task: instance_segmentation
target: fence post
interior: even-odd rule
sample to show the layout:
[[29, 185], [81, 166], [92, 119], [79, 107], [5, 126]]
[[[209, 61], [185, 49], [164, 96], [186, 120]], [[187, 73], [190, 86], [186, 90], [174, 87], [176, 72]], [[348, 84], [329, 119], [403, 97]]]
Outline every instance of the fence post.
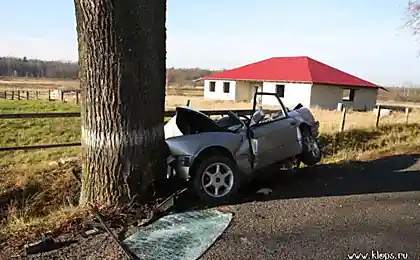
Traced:
[[7, 91], [5, 89], [4, 94], [5, 100], [7, 100]]
[[61, 97], [60, 98], [63, 103], [64, 100], [64, 93], [65, 92], [61, 91], [60, 92]]
[[18, 100], [20, 100], [20, 90], [18, 90], [17, 93], [18, 96]]
[[51, 91], [49, 88], [48, 93], [48, 101], [51, 101]]
[[36, 90], [35, 95], [36, 100], [40, 99], [39, 98], [39, 92], [37, 91]]
[[29, 91], [26, 91], [26, 100], [29, 100]]
[[344, 130], [345, 124], [346, 115], [347, 109], [345, 106], [342, 111], [342, 113], [340, 125], [339, 132], [342, 132]]
[[405, 109], [405, 124], [408, 124], [409, 116], [410, 109], [411, 108], [407, 107]]
[[15, 97], [14, 93], [14, 90], [12, 90], [12, 100], [14, 100], [14, 95]]
[[79, 104], [79, 93], [80, 92], [76, 91], [76, 104]]
[[381, 105], [378, 105], [377, 107], [377, 111], [376, 118], [375, 127], [378, 128], [380, 119], [381, 109]]

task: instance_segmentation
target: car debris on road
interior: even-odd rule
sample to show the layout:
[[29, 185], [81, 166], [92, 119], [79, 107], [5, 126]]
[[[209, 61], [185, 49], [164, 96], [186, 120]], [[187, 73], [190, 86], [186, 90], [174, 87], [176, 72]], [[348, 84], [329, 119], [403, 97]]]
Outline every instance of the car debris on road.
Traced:
[[263, 188], [259, 190], [255, 193], [259, 194], [268, 195], [273, 192], [273, 190], [269, 188]]

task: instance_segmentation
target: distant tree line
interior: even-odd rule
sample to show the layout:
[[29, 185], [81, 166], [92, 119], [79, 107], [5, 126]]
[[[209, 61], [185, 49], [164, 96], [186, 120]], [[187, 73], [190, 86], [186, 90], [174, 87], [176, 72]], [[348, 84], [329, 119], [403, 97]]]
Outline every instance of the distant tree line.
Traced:
[[393, 88], [387, 88], [388, 91], [379, 91], [378, 94], [378, 99], [384, 101], [388, 101], [409, 102], [420, 102], [420, 88], [406, 88], [397, 87]]
[[194, 80], [199, 78], [210, 74], [215, 72], [217, 71], [198, 68], [173, 68], [173, 67], [167, 69], [168, 75], [168, 84], [171, 85], [183, 86], [190, 85], [195, 85]]
[[[69, 79], [78, 79], [78, 64], [75, 62], [51, 61], [47, 61], [35, 59], [28, 59], [25, 57], [21, 58], [15, 57], [0, 57], [0, 77], [23, 77], [46, 78]], [[194, 85], [193, 80], [212, 73], [215, 71], [198, 68], [172, 68], [168, 68], [168, 84], [181, 86], [188, 85]]]
[[36, 77], [40, 78], [44, 77], [49, 78], [72, 79], [77, 79], [78, 75], [78, 67], [77, 63], [72, 62], [50, 61], [45, 61], [34, 59], [28, 59], [25, 57], [21, 58], [11, 57], [0, 57], [0, 76], [23, 77]]

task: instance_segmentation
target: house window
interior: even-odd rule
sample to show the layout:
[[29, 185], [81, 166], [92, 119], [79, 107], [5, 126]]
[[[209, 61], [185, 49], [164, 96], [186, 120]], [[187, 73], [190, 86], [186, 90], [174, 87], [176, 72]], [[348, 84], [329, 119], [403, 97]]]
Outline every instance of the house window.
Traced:
[[354, 101], [355, 91], [355, 89], [344, 89], [343, 92], [343, 96], [342, 100], [345, 101]]
[[223, 92], [225, 93], [229, 93], [230, 91], [230, 82], [224, 82], [223, 85]]
[[285, 86], [283, 85], [276, 85], [276, 94], [280, 97], [284, 97], [284, 92]]
[[212, 81], [209, 83], [209, 91], [211, 92], [215, 92], [215, 90], [216, 82]]

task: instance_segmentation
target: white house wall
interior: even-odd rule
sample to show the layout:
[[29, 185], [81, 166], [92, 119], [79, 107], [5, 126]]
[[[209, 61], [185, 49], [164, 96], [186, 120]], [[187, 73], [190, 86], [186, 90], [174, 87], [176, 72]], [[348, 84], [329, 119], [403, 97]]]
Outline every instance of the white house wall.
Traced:
[[343, 92], [345, 88], [338, 86], [328, 85], [314, 84], [312, 88], [311, 101], [310, 99], [311, 106], [315, 106], [326, 109], [336, 109], [339, 103], [343, 103], [344, 106], [362, 110], [366, 109], [369, 110], [375, 108], [376, 104], [377, 93], [377, 89], [373, 89], [363, 88], [356, 89], [354, 99], [353, 101], [343, 101]]
[[362, 110], [366, 109], [367, 110], [371, 110], [375, 108], [376, 106], [378, 89], [374, 88], [362, 88], [364, 89], [359, 89], [355, 91], [355, 95], [352, 107]]
[[[221, 80], [205, 80], [204, 83], [204, 98], [208, 99], [223, 100], [235, 100], [236, 94], [236, 83], [235, 81]], [[230, 84], [230, 89], [229, 93], [224, 93], [223, 90], [223, 83], [225, 82], [229, 82]], [[210, 92], [210, 83], [211, 81], [215, 82], [215, 90], [214, 92]]]
[[[284, 97], [281, 99], [285, 106], [290, 107], [295, 105], [299, 103], [306, 107], [310, 107], [311, 95], [311, 90], [312, 84], [298, 83], [293, 83], [271, 82], [263, 82], [263, 92], [276, 93], [276, 85], [285, 85], [284, 92]], [[275, 105], [279, 102], [273, 97], [268, 96], [264, 96], [262, 101], [263, 105]]]
[[312, 107], [313, 106], [314, 106], [326, 109], [336, 109], [338, 105], [338, 103], [342, 103], [343, 93], [343, 89], [337, 86], [326, 85], [314, 84], [312, 88], [311, 98], [310, 102]]

